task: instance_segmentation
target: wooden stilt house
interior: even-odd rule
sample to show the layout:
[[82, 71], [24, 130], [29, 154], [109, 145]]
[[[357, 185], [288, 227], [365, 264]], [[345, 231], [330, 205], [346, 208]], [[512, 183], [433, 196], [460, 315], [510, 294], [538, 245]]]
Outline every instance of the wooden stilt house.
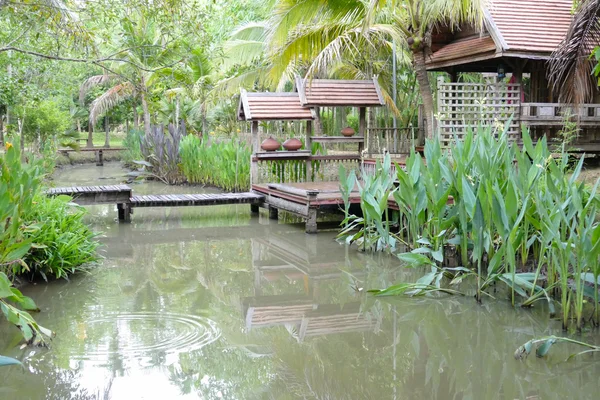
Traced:
[[[461, 135], [466, 127], [481, 124], [504, 124], [512, 117], [509, 133], [515, 140], [519, 139], [522, 126], [530, 127], [533, 138], [539, 138], [546, 134], [552, 140], [563, 127], [567, 114], [578, 117], [580, 130], [573, 147], [588, 152], [600, 152], [600, 100], [597, 95], [575, 109], [567, 105], [561, 105], [547, 80], [547, 62], [565, 37], [572, 21], [573, 0], [494, 0], [485, 12], [485, 22], [483, 30], [477, 30], [468, 25], [452, 31], [443, 27], [434, 32], [432, 39], [432, 53], [427, 62], [428, 71], [443, 71], [449, 74], [449, 81], [438, 81], [437, 88], [438, 97], [436, 118], [442, 140], [448, 142], [454, 133]], [[460, 79], [460, 73], [494, 73], [494, 79], [476, 82]]]

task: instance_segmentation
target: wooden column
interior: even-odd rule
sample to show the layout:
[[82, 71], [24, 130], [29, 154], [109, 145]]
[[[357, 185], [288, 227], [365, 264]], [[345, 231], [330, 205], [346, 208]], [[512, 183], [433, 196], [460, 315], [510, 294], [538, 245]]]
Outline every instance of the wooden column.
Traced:
[[132, 211], [131, 204], [129, 203], [118, 203], [117, 205], [119, 222], [131, 222], [131, 217]]
[[306, 214], [307, 216], [305, 226], [305, 232], [311, 234], [316, 234], [318, 230], [317, 227], [317, 217], [318, 209], [311, 207], [311, 203], [317, 200], [318, 192], [311, 191], [307, 191], [307, 199]]
[[[312, 145], [312, 121], [308, 121], [307, 120], [306, 125], [305, 148], [306, 150], [311, 151]], [[306, 180], [307, 182], [311, 181], [312, 173], [312, 162], [309, 158], [306, 162]]]
[[258, 121], [252, 121], [251, 125], [252, 145], [252, 153], [250, 163], [251, 161], [250, 178], [250, 185], [258, 183], [258, 161], [254, 161], [254, 155], [260, 151], [260, 139], [258, 129]]
[[269, 207], [269, 219], [274, 220], [278, 220], [278, 209], [274, 207]]
[[97, 152], [96, 150], [96, 166], [103, 166], [103, 152], [102, 150], [98, 150]]
[[368, 143], [369, 138], [367, 137], [366, 130], [366, 108], [364, 107], [360, 107], [359, 110], [359, 136], [364, 138], [365, 142], [359, 144], [358, 149], [359, 155], [361, 155], [364, 147], [364, 143], [367, 143], [367, 149], [370, 149], [370, 146], [368, 146], [369, 141]]

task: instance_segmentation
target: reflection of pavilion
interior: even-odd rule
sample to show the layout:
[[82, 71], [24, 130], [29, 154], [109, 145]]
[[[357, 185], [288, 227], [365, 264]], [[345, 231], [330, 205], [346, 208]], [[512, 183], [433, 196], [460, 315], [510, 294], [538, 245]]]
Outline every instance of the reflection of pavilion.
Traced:
[[[275, 326], [293, 327], [300, 342], [309, 337], [337, 333], [373, 330], [376, 324], [369, 312], [362, 311], [360, 301], [353, 301], [343, 304], [328, 304], [328, 300], [323, 300], [325, 293], [321, 293], [321, 287], [324, 283], [342, 279], [348, 273], [358, 277], [364, 275], [364, 266], [353, 266], [342, 249], [331, 251], [331, 241], [318, 241], [317, 237], [308, 235], [286, 235], [268, 234], [252, 241], [253, 264], [255, 276], [254, 282], [255, 296], [242, 299], [243, 311], [247, 329]], [[302, 293], [264, 295], [265, 284], [287, 280], [303, 280]]]

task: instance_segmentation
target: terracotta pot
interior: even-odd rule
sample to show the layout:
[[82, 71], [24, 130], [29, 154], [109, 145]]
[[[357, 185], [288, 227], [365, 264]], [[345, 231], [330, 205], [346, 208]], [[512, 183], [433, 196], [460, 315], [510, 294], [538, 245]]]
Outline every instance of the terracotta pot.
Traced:
[[270, 137], [266, 139], [262, 142], [261, 147], [264, 151], [274, 151], [278, 150], [281, 146], [279, 142], [270, 136]]
[[346, 127], [341, 130], [341, 134], [346, 137], [350, 137], [354, 135], [356, 133], [354, 129], [351, 127]]
[[299, 150], [302, 146], [302, 142], [298, 139], [296, 138], [292, 138], [290, 139], [289, 139], [283, 143], [283, 148], [289, 151], [295, 151]]

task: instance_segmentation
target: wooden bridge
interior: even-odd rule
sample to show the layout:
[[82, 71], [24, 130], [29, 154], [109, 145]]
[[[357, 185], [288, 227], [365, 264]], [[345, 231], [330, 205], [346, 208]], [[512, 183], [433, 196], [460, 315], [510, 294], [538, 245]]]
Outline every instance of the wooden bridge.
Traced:
[[253, 212], [258, 212], [258, 207], [264, 203], [264, 195], [250, 192], [242, 193], [200, 194], [147, 195], [133, 196], [131, 187], [124, 185], [110, 185], [104, 186], [62, 187], [50, 189], [45, 193], [51, 196], [67, 195], [73, 198], [73, 202], [82, 205], [107, 204], [117, 204], [119, 221], [130, 222], [133, 207], [168, 207], [225, 205], [232, 204], [250, 204]]

